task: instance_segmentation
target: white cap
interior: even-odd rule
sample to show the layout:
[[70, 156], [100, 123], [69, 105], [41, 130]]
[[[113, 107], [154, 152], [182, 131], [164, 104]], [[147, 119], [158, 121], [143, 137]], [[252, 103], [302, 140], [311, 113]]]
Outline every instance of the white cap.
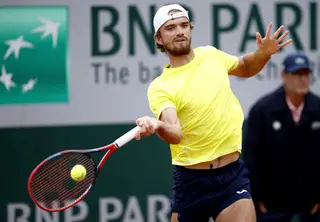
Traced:
[[[166, 5], [159, 8], [154, 17], [153, 22], [155, 33], [156, 33], [163, 24], [169, 20], [176, 18], [182, 17], [186, 17], [189, 19], [188, 13], [181, 5], [177, 4], [169, 4], [171, 5]], [[169, 15], [169, 12], [172, 10], [178, 10], [182, 12], [171, 14], [173, 15]]]

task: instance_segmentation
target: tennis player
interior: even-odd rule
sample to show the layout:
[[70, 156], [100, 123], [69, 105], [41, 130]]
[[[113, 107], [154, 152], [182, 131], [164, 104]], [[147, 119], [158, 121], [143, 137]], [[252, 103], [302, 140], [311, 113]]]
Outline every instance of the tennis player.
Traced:
[[170, 145], [173, 166], [172, 209], [173, 213], [172, 222], [177, 215], [179, 222], [207, 222], [211, 216], [216, 222], [249, 222], [256, 221], [254, 206], [251, 199], [249, 179], [243, 163], [239, 158], [241, 151], [242, 136], [243, 112], [240, 104], [230, 88], [228, 74], [239, 77], [248, 78], [258, 73], [265, 65], [273, 54], [283, 47], [289, 44], [291, 40], [283, 41], [288, 34], [288, 30], [282, 34], [284, 27], [280, 27], [275, 33], [271, 34], [272, 24], [270, 23], [266, 31], [266, 35], [263, 39], [260, 34], [256, 33], [257, 50], [240, 57], [232, 56], [212, 46], [206, 46], [195, 48], [191, 48], [192, 32], [193, 26], [189, 19], [188, 12], [181, 6], [177, 4], [172, 4], [161, 7], [154, 16], [155, 39], [157, 48], [168, 55], [170, 62], [164, 66], [162, 74], [151, 83], [148, 89], [148, 99], [150, 106], [156, 118], [146, 116], [136, 119], [137, 125], [141, 126], [141, 130], [136, 139], [156, 133]]

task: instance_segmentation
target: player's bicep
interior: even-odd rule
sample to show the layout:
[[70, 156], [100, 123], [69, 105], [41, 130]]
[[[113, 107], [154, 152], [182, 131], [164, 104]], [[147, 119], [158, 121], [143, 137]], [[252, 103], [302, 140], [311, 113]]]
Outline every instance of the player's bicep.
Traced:
[[229, 74], [233, 76], [241, 77], [245, 77], [247, 76], [247, 72], [243, 58], [244, 57], [239, 57], [239, 62], [237, 66], [232, 71], [231, 70]]
[[179, 121], [176, 109], [172, 107], [168, 107], [170, 108], [165, 109], [160, 115], [159, 119], [165, 123], [175, 126], [175, 127], [180, 129], [181, 128], [180, 121]]

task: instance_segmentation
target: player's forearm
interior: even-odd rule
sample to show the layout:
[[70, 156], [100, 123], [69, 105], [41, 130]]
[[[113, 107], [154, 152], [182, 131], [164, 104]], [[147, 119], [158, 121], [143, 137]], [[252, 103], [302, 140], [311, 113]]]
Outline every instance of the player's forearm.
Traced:
[[268, 55], [263, 54], [259, 49], [257, 51], [248, 53], [249, 54], [245, 54], [242, 58], [244, 65], [246, 76], [246, 77], [250, 77], [255, 75], [260, 72], [267, 63], [271, 57]]
[[159, 121], [159, 127], [157, 131], [158, 136], [170, 144], [179, 144], [182, 138], [182, 133], [181, 128], [176, 125], [170, 124], [168, 124], [162, 121]]

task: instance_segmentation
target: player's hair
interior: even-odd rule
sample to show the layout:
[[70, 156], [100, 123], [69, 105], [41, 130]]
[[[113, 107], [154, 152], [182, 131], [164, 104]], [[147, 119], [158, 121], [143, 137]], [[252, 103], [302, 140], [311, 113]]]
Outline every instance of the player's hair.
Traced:
[[[156, 47], [159, 51], [163, 53], [166, 52], [165, 47], [164, 49], [163, 45], [157, 44], [159, 43], [156, 43]], [[160, 38], [161, 36], [159, 29], [156, 34], [157, 38]], [[190, 29], [193, 30], [194, 28], [194, 26], [190, 21], [189, 25], [190, 23]]]

